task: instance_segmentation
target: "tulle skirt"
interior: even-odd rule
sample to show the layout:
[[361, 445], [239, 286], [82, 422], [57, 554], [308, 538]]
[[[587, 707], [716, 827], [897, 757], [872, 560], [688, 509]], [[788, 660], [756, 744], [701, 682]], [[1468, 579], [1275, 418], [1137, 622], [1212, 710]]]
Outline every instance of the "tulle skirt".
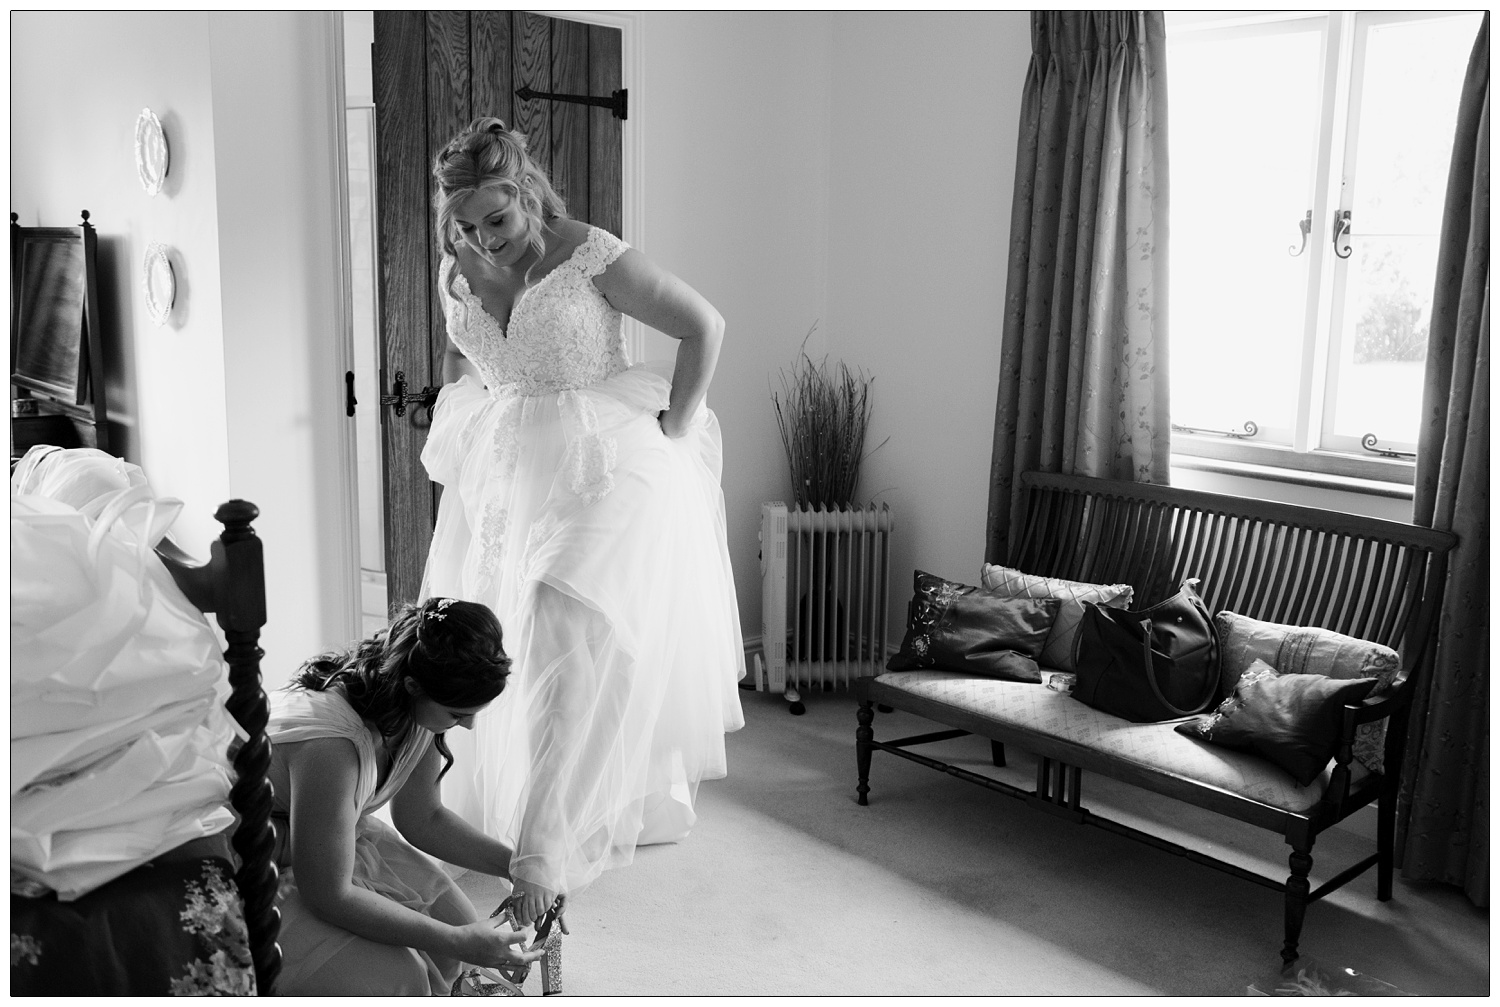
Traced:
[[658, 367], [638, 365], [589, 388], [536, 395], [491, 394], [470, 377], [444, 387], [422, 459], [431, 477], [444, 488], [421, 593], [484, 602], [498, 614], [514, 664], [505, 692], [476, 719], [473, 732], [452, 731], [447, 738], [457, 762], [442, 783], [445, 805], [514, 848], [513, 876], [556, 891], [576, 892], [605, 869], [630, 862], [637, 844], [682, 838], [691, 824], [697, 782], [726, 775], [724, 733], [744, 726], [736, 685], [744, 673], [743, 647], [726, 541], [720, 476], [721, 442], [714, 414], [702, 407], [684, 438], [667, 438], [656, 417], [666, 406], [671, 383]]

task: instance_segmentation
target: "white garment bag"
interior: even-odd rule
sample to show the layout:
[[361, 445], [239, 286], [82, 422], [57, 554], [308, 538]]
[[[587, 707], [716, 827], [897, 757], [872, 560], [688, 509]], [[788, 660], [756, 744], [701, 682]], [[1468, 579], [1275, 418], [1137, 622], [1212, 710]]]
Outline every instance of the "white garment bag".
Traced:
[[[110, 488], [91, 499], [66, 503], [38, 494], [12, 491], [11, 829], [13, 890], [18, 878], [41, 884], [68, 901], [187, 840], [224, 830], [234, 819], [226, 804], [230, 783], [227, 747], [240, 730], [222, 706], [229, 693], [223, 656], [208, 622], [180, 591], [153, 550], [181, 509], [180, 501], [156, 498], [142, 477], [121, 488]], [[76, 460], [80, 466], [97, 464], [91, 454], [63, 451], [46, 458], [54, 475]], [[76, 490], [80, 479], [53, 479]]]

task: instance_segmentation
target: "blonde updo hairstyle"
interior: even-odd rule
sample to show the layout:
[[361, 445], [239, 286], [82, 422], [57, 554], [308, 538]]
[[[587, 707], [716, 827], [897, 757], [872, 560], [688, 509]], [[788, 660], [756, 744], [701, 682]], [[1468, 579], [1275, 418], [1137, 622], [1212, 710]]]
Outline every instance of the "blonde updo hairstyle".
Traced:
[[[536, 252], [538, 263], [545, 251], [543, 231], [546, 220], [567, 216], [566, 206], [542, 170], [528, 156], [525, 134], [507, 129], [503, 121], [494, 117], [480, 117], [451, 139], [435, 157], [432, 170], [436, 185], [434, 200], [436, 238], [441, 251], [455, 256], [459, 237], [455, 217], [458, 206], [472, 194], [486, 188], [498, 188], [515, 199], [527, 218], [527, 244]], [[450, 295], [455, 269], [447, 280]]]

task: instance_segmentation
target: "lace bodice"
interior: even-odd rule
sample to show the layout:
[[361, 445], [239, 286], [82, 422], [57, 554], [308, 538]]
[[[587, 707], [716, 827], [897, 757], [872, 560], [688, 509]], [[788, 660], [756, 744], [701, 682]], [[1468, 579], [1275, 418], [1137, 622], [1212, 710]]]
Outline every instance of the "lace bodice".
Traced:
[[[519, 296], [512, 310], [508, 332], [485, 309], [479, 297], [472, 293], [453, 256], [443, 256], [439, 284], [450, 339], [477, 368], [492, 393], [507, 385], [527, 396], [583, 388], [619, 373], [630, 366], [621, 331], [621, 317], [591, 281], [630, 246], [606, 231], [591, 226], [587, 236], [570, 257]], [[447, 292], [451, 275], [453, 297]]]

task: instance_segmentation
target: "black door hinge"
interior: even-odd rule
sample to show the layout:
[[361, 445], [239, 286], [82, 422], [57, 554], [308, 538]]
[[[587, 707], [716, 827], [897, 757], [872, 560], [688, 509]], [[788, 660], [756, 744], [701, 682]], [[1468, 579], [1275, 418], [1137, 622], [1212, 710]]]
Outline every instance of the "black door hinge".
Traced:
[[589, 105], [610, 109], [614, 118], [624, 120], [628, 118], [628, 89], [613, 90], [608, 98], [603, 97], [539, 92], [533, 90], [528, 86], [524, 86], [513, 93], [524, 100], [543, 99]]

